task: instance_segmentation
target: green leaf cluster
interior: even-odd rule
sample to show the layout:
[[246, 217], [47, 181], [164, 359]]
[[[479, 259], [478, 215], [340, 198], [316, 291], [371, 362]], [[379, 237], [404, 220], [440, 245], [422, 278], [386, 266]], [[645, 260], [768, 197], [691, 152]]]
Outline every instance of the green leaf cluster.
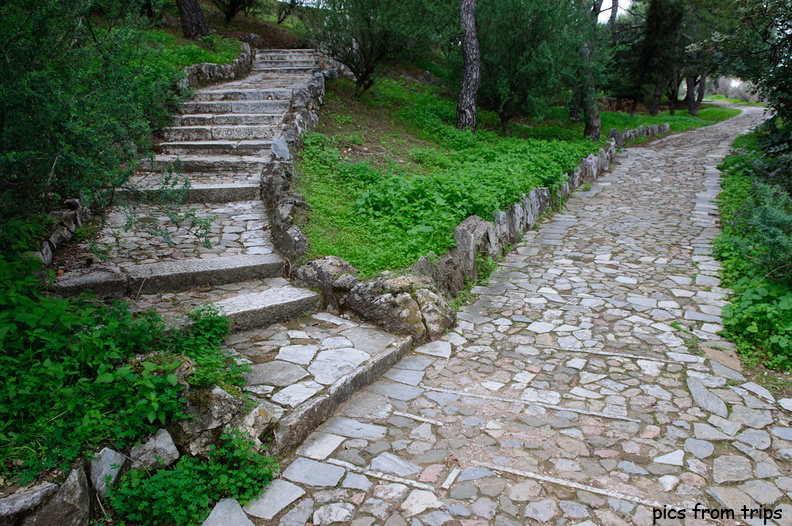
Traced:
[[181, 332], [167, 332], [161, 319], [152, 311], [133, 314], [126, 303], [116, 302], [108, 305], [91, 298], [63, 299], [46, 296], [33, 272], [34, 263], [0, 258], [0, 325], [0, 374], [5, 379], [0, 394], [0, 447], [5, 455], [0, 474], [16, 474], [27, 480], [43, 469], [65, 465], [79, 456], [81, 452], [103, 441], [110, 441], [120, 448], [160, 425], [182, 416], [181, 384], [174, 372], [187, 359], [193, 360], [196, 369], [193, 382], [197, 385], [241, 382], [241, 372], [237, 366], [225, 367], [230, 360], [221, 346], [223, 337], [228, 331], [229, 322], [215, 311], [205, 310], [195, 313], [193, 324]]
[[739, 351], [750, 361], [763, 363], [769, 367], [788, 371], [792, 370], [792, 262], [792, 198], [779, 187], [767, 184], [761, 180], [757, 167], [763, 157], [759, 134], [755, 133], [740, 137], [735, 143], [739, 153], [726, 158], [721, 168], [724, 173], [723, 190], [719, 196], [719, 206], [723, 221], [724, 232], [716, 241], [716, 251], [723, 264], [725, 284], [736, 292], [730, 304], [724, 308], [724, 324], [727, 334], [738, 346]]
[[170, 469], [162, 469], [151, 473], [144, 470], [132, 470], [120, 478], [115, 487], [110, 490], [108, 498], [114, 513], [121, 518], [142, 525], [172, 525], [187, 526], [200, 523], [206, 519], [212, 504], [223, 498], [233, 498], [245, 504], [260, 494], [265, 485], [269, 483], [278, 466], [273, 459], [260, 455], [253, 450], [249, 441], [234, 433], [221, 437], [226, 441], [222, 446], [209, 452], [206, 459], [184, 456]]

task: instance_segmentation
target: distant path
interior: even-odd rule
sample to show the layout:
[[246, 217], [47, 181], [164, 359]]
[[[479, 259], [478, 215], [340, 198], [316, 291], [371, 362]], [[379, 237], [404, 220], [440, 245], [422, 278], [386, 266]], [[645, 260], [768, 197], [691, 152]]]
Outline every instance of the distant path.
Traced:
[[356, 525], [514, 524], [601, 525], [653, 524], [653, 507], [688, 508], [686, 521], [670, 520], [658, 524], [693, 524], [734, 523], [691, 520], [694, 504], [710, 509], [771, 508], [783, 519], [766, 524], [792, 524], [791, 414], [781, 410], [767, 392], [743, 378], [728, 342], [720, 341], [721, 313], [726, 291], [719, 287], [718, 264], [711, 256], [711, 240], [719, 233], [714, 199], [719, 189], [716, 165], [727, 153], [732, 139], [761, 120], [761, 109], [746, 106], [744, 114], [722, 123], [664, 139], [618, 154], [618, 166], [527, 238], [500, 264], [489, 286], [474, 288], [479, 298], [460, 312], [457, 327], [440, 341], [424, 346], [346, 404], [305, 443], [263, 500], [249, 509], [276, 525], [341, 523]]

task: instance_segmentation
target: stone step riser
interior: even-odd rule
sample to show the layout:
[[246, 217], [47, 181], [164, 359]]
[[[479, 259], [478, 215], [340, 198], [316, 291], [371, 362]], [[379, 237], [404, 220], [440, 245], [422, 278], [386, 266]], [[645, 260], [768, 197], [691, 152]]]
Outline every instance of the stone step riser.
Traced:
[[286, 68], [317, 68], [319, 65], [317, 60], [312, 58], [306, 59], [290, 59], [286, 60], [258, 59], [254, 60], [254, 66], [277, 69]]
[[266, 326], [298, 317], [316, 310], [320, 304], [321, 296], [311, 291], [289, 287], [283, 287], [279, 289], [273, 289], [258, 295], [254, 294], [236, 297], [214, 303], [232, 320], [232, 330], [237, 331]]
[[176, 163], [171, 159], [159, 159], [155, 158], [153, 162], [147, 161], [141, 164], [141, 169], [156, 172], [161, 172], [178, 167], [182, 173], [202, 173], [216, 171], [216, 172], [239, 173], [260, 173], [268, 163], [264, 160], [230, 159], [215, 159], [211, 158], [203, 159], [181, 159], [180, 163]]
[[212, 285], [220, 285], [249, 280], [270, 278], [280, 276], [283, 270], [283, 259], [276, 255], [272, 254], [260, 256], [237, 256], [217, 258], [206, 260], [192, 260], [172, 261], [138, 266], [130, 269], [127, 275], [96, 273], [74, 279], [62, 279], [55, 283], [55, 292], [66, 295], [79, 294], [87, 290], [100, 291], [107, 296], [121, 296], [128, 293], [141, 294], [187, 290], [191, 288]]
[[205, 114], [183, 115], [176, 116], [174, 123], [175, 126], [234, 126], [257, 125], [280, 125], [283, 121], [284, 116], [281, 112], [276, 114]]
[[290, 108], [290, 101], [223, 101], [201, 102], [187, 102], [182, 105], [182, 113], [190, 114], [221, 113], [260, 114], [275, 114], [288, 112]]
[[268, 143], [262, 144], [252, 144], [234, 143], [230, 144], [221, 142], [215, 144], [209, 143], [186, 143], [182, 144], [164, 143], [158, 147], [159, 153], [167, 155], [188, 156], [211, 155], [262, 156], [270, 156], [271, 151]]
[[237, 140], [260, 139], [271, 139], [280, 133], [279, 127], [275, 126], [230, 126], [210, 127], [194, 126], [192, 127], [175, 127], [164, 130], [163, 135], [167, 141], [195, 141], [218, 140]]
[[209, 91], [199, 92], [195, 94], [192, 100], [196, 102], [227, 101], [256, 101], [279, 100], [289, 100], [292, 94], [292, 90], [284, 88], [282, 89], [252, 90]]
[[[239, 201], [249, 201], [261, 199], [261, 187], [257, 184], [240, 184], [238, 185], [221, 185], [217, 186], [199, 185], [191, 185], [184, 203], [192, 204], [199, 203], [229, 203]], [[134, 201], [150, 202], [157, 197], [157, 195], [166, 192], [160, 188], [143, 188], [133, 192], [125, 191], [121, 191], [121, 194], [127, 196]]]
[[290, 67], [282, 66], [274, 67], [262, 62], [253, 62], [253, 71], [263, 71], [281, 74], [296, 74], [305, 75], [313, 73], [316, 69], [316, 66], [306, 66]]

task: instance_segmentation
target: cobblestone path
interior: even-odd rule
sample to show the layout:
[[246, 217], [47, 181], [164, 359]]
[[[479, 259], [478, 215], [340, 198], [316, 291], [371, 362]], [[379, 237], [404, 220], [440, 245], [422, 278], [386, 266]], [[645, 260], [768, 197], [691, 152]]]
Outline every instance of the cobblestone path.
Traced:
[[[719, 287], [718, 264], [711, 256], [711, 240], [719, 232], [714, 199], [718, 191], [717, 163], [727, 152], [732, 139], [760, 120], [762, 112], [749, 108], [743, 115], [714, 126], [671, 137], [620, 153], [616, 167], [525, 240], [499, 265], [488, 286], [474, 288], [478, 299], [458, 313], [458, 325], [441, 340], [419, 348], [341, 408], [288, 459], [280, 479], [244, 511], [258, 524], [301, 525], [489, 525], [554, 524], [558, 525], [685, 524], [792, 524], [792, 417], [765, 389], [744, 379], [728, 342], [719, 340], [720, 314], [726, 291]], [[743, 507], [776, 514], [770, 521], [743, 516]], [[711, 518], [734, 509], [737, 520]]]

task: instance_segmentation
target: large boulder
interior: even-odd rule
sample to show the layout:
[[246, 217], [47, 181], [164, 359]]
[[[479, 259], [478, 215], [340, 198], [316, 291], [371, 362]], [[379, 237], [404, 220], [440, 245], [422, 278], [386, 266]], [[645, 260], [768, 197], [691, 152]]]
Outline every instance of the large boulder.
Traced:
[[210, 447], [218, 440], [225, 426], [240, 417], [245, 404], [218, 386], [216, 386], [210, 390], [206, 389], [196, 390], [188, 395], [185, 411], [190, 417], [176, 423], [169, 428], [176, 444], [182, 447], [184, 451], [192, 455], [202, 455], [209, 451]]
[[167, 467], [179, 459], [179, 453], [173, 439], [166, 429], [161, 429], [143, 444], [132, 448], [129, 455], [132, 461], [132, 469]]
[[376, 322], [388, 330], [403, 334], [409, 334], [419, 340], [431, 335], [438, 336], [454, 324], [454, 317], [450, 307], [443, 297], [433, 291], [434, 285], [429, 277], [412, 274], [398, 277], [384, 277], [360, 282], [352, 288], [344, 305], [366, 319]]

